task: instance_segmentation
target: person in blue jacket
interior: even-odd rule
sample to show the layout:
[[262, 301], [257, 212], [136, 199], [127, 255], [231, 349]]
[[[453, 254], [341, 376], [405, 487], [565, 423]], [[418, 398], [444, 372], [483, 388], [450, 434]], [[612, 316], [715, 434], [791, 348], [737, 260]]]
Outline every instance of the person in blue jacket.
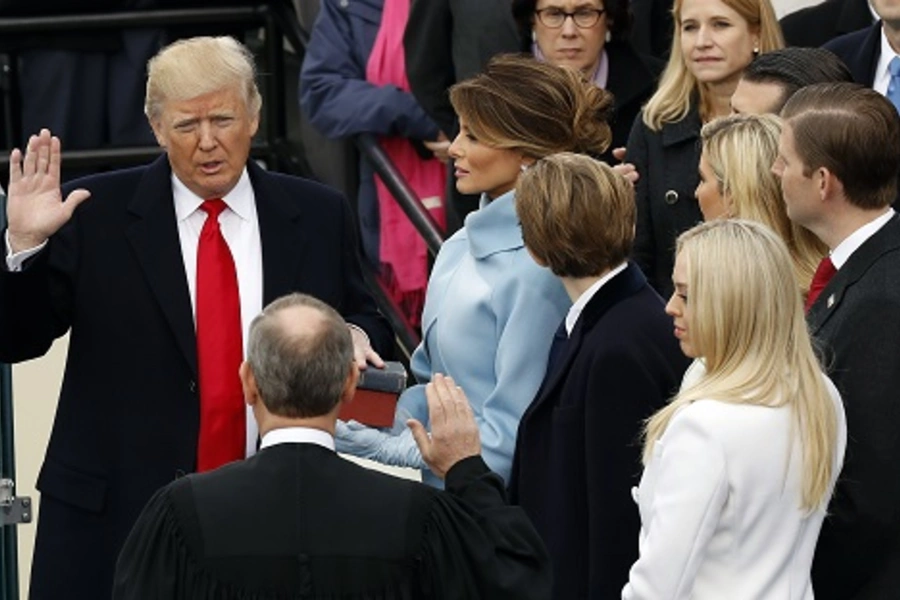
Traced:
[[423, 469], [423, 482], [438, 486], [440, 480], [428, 471], [406, 423], [412, 417], [428, 425], [424, 387], [437, 372], [451, 376], [469, 398], [480, 432], [483, 458], [490, 468], [508, 482], [519, 421], [543, 379], [554, 331], [572, 305], [561, 283], [547, 268], [537, 265], [525, 248], [515, 208], [514, 189], [520, 174], [538, 159], [562, 151], [600, 154], [610, 145], [611, 133], [607, 120], [613, 108], [613, 96], [582, 78], [579, 73], [521, 56], [500, 55], [491, 60], [483, 73], [453, 86], [449, 92], [462, 129], [448, 150], [455, 163], [456, 187], [462, 193], [482, 193], [480, 208], [466, 217], [465, 226], [446, 241], [439, 252], [429, 282], [423, 317], [423, 341], [412, 356], [411, 367], [418, 384], [405, 391], [399, 401], [392, 432], [378, 431], [353, 422], [338, 424], [336, 449], [391, 465]]
[[[408, 16], [410, 0], [322, 0], [301, 70], [299, 84], [300, 105], [312, 126], [328, 138], [341, 139], [364, 133], [380, 134], [382, 146], [440, 226], [445, 222], [443, 201], [445, 168], [436, 158], [446, 161], [447, 138], [410, 93], [405, 71], [402, 38]], [[425, 245], [365, 160], [361, 158], [358, 203], [364, 255], [374, 266], [389, 267], [389, 285], [413, 324], [417, 323], [421, 312], [427, 278], [427, 261]]]

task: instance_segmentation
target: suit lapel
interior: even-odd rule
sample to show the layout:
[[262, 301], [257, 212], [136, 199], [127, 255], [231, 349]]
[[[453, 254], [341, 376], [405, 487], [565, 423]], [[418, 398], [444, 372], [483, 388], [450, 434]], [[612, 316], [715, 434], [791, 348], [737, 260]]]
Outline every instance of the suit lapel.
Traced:
[[171, 328], [177, 344], [193, 372], [197, 374], [196, 339], [191, 304], [181, 251], [171, 183], [171, 173], [166, 155], [150, 164], [128, 206], [128, 211], [136, 218], [127, 229], [126, 234], [153, 294]]
[[861, 279], [872, 264], [887, 252], [900, 249], [900, 215], [895, 214], [885, 225], [861, 245], [852, 255], [823, 290], [809, 311], [807, 319], [811, 334], [815, 335], [837, 311], [847, 291]]
[[294, 198], [270, 175], [251, 161], [247, 166], [253, 186], [261, 241], [263, 270], [263, 306], [282, 295], [296, 289], [298, 274], [305, 256], [305, 246], [309, 238], [303, 230], [306, 225], [302, 219], [301, 202]]
[[622, 300], [635, 294], [646, 284], [646, 279], [635, 264], [629, 263], [625, 270], [603, 285], [584, 308], [570, 336], [569, 341], [559, 359], [558, 366], [542, 384], [534, 401], [527, 412], [531, 413], [537, 410], [555, 391], [566, 379], [573, 363], [583, 343], [585, 337], [608, 311]]

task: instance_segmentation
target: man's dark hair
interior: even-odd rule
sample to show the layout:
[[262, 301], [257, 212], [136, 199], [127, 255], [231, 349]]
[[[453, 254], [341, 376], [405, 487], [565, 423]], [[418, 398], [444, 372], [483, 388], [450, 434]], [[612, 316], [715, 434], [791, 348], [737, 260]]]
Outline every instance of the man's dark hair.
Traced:
[[[297, 293], [280, 298], [271, 303], [251, 323], [248, 339], [247, 361], [254, 376], [263, 403], [272, 414], [293, 418], [306, 418], [326, 415], [339, 403], [353, 359], [353, 346], [350, 332], [340, 315], [328, 305], [313, 297]], [[318, 319], [307, 319], [302, 327], [292, 323], [288, 310], [295, 308], [308, 308], [315, 312]]]
[[873, 89], [857, 84], [844, 82], [807, 86], [796, 92], [788, 101], [781, 112], [786, 128], [790, 127], [796, 152], [803, 163], [804, 175], [808, 177], [818, 168], [827, 168], [842, 183], [847, 200], [853, 205], [866, 210], [880, 209], [889, 206], [896, 198], [898, 176], [900, 172], [900, 116], [892, 103]]
[[809, 85], [821, 83], [853, 82], [852, 76], [846, 65], [834, 54], [826, 49], [817, 48], [789, 47], [760, 54], [745, 68], [742, 77], [745, 81], [756, 83], [771, 83], [780, 86], [783, 91], [781, 100], [773, 112], [778, 113], [791, 96], [800, 89]]

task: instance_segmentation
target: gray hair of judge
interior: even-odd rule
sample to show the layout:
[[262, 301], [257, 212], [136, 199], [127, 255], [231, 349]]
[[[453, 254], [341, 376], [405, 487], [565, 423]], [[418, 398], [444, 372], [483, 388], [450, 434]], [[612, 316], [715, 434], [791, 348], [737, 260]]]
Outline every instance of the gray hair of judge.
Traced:
[[267, 410], [275, 415], [291, 418], [309, 418], [325, 415], [332, 411], [339, 402], [353, 364], [353, 345], [349, 330], [341, 316], [332, 308], [320, 300], [304, 294], [295, 293], [273, 301], [252, 322], [248, 335], [247, 362], [254, 376], [259, 394]]
[[256, 82], [256, 71], [252, 53], [242, 44], [230, 37], [197, 37], [180, 40], [165, 47], [148, 62], [148, 76], [145, 100], [145, 114], [151, 122], [162, 116], [165, 101], [169, 100], [182, 101], [224, 89], [237, 88], [242, 94], [249, 113], [254, 116], [260, 112], [262, 101]]

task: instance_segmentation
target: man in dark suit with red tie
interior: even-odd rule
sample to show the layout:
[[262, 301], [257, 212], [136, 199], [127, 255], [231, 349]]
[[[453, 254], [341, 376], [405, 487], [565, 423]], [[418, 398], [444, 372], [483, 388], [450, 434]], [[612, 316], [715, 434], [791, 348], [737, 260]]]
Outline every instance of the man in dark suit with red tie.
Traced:
[[781, 111], [784, 123], [774, 170], [780, 177], [788, 217], [815, 233], [830, 249], [811, 285], [807, 319], [812, 335], [821, 343], [824, 365], [841, 394], [847, 416], [848, 440], [846, 459], [817, 544], [811, 576], [817, 600], [894, 599], [900, 586], [900, 435], [900, 219], [892, 208], [900, 166], [900, 117], [888, 100], [873, 90], [850, 82], [811, 85], [796, 92]]
[[147, 166], [90, 177], [59, 189], [60, 143], [45, 130], [30, 139], [24, 156], [17, 150], [12, 152], [5, 265], [0, 270], [0, 361], [17, 362], [43, 355], [56, 337], [70, 332], [69, 354], [54, 425], [37, 486], [42, 493], [31, 584], [31, 598], [109, 598], [115, 558], [141, 508], [156, 489], [185, 473], [210, 469], [253, 453], [257, 443], [256, 425], [244, 404], [237, 373], [249, 324], [265, 303], [290, 291], [302, 291], [329, 303], [350, 322], [358, 364], [381, 363], [378, 353], [390, 347], [391, 333], [363, 282], [350, 206], [336, 193], [315, 183], [264, 171], [248, 158], [261, 104], [251, 54], [232, 38], [193, 38], [165, 47], [149, 64], [145, 113], [166, 155]]

